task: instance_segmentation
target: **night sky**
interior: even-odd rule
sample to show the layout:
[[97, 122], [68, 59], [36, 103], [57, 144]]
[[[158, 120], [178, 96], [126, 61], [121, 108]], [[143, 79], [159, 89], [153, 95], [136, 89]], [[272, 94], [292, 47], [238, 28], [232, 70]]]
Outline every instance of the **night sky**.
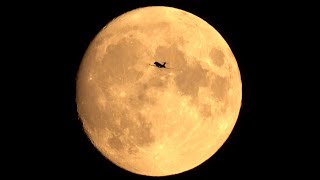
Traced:
[[286, 177], [299, 172], [298, 164], [299, 157], [296, 153], [290, 152], [288, 146], [295, 143], [295, 139], [288, 133], [292, 131], [287, 125], [289, 111], [285, 109], [287, 103], [293, 102], [285, 87], [292, 83], [290, 79], [293, 71], [286, 67], [288, 60], [283, 52], [283, 43], [289, 38], [287, 29], [281, 27], [291, 22], [290, 16], [282, 15], [283, 8], [277, 4], [249, 4], [229, 2], [216, 4], [209, 1], [195, 0], [167, 0], [160, 1], [144, 0], [119, 0], [117, 1], [107, 1], [102, 4], [90, 2], [77, 2], [73, 4], [54, 3], [40, 4], [28, 13], [22, 15], [15, 21], [23, 21], [23, 25], [17, 24], [16, 33], [23, 38], [21, 46], [27, 48], [22, 51], [29, 54], [12, 54], [18, 56], [31, 55], [27, 63], [23, 57], [19, 68], [23, 69], [27, 65], [31, 67], [21, 78], [26, 78], [27, 89], [22, 97], [27, 97], [21, 106], [29, 111], [18, 112], [16, 116], [24, 114], [23, 123], [33, 127], [25, 129], [29, 132], [21, 136], [27, 144], [17, 148], [16, 161], [24, 172], [33, 176], [47, 177], [105, 179], [115, 179], [121, 177], [132, 179], [152, 179], [148, 177], [133, 174], [118, 167], [107, 160], [96, 150], [84, 133], [81, 123], [78, 118], [75, 99], [75, 84], [76, 74], [82, 58], [89, 44], [96, 34], [112, 19], [130, 10], [141, 7], [155, 5], [169, 6], [181, 9], [196, 15], [205, 20], [217, 30], [227, 42], [235, 55], [240, 70], [243, 88], [242, 105], [238, 120], [232, 133], [225, 143], [214, 156], [196, 168], [178, 175], [164, 177], [163, 179], [208, 178], [249, 178], [260, 179], [264, 177]]

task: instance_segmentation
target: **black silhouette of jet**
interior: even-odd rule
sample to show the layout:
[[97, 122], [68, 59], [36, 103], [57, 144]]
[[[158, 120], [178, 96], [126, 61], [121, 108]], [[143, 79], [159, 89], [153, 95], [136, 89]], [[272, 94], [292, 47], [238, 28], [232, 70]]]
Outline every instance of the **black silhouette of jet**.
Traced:
[[165, 66], [166, 62], [165, 62], [162, 64], [158, 62], [154, 62], [154, 65], [159, 68], [167, 68]]
[[158, 67], [159, 68], [160, 68], [173, 69], [171, 68], [166, 67], [166, 62], [165, 62], [162, 64], [156, 61], [156, 62], [153, 63], [155, 64], [149, 64], [149, 65]]

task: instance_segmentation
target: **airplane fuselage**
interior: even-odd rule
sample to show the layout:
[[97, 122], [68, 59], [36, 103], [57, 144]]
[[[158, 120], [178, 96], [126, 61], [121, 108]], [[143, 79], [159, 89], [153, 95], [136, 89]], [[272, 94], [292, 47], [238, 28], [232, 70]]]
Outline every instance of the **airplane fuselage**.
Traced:
[[163, 64], [161, 64], [158, 62], [154, 62], [155, 65], [159, 68], [165, 68], [165, 63], [166, 65], [165, 61]]

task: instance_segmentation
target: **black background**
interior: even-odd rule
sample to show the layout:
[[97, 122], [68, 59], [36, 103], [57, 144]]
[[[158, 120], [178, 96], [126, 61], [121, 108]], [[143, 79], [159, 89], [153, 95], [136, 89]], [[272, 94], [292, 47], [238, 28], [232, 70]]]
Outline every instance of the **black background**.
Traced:
[[275, 3], [242, 3], [230, 2], [220, 3], [198, 0], [166, 0], [160, 1], [143, 0], [127, 1], [123, 0], [100, 3], [78, 2], [73, 4], [51, 3], [18, 4], [23, 10], [18, 15], [7, 21], [14, 27], [12, 31], [16, 40], [9, 43], [11, 47], [20, 49], [9, 54], [12, 58], [18, 61], [11, 61], [11, 66], [20, 74], [10, 83], [11, 91], [15, 94], [14, 99], [21, 103], [17, 104], [11, 101], [11, 107], [19, 107], [20, 111], [11, 113], [11, 117], [20, 121], [13, 121], [14, 127], [19, 127], [13, 132], [24, 132], [16, 136], [8, 150], [15, 153], [12, 167], [21, 169], [21, 174], [26, 175], [48, 177], [60, 177], [100, 179], [113, 179], [121, 177], [132, 179], [150, 179], [148, 177], [130, 173], [116, 166], [102, 156], [94, 147], [83, 131], [81, 123], [78, 119], [75, 100], [75, 81], [78, 68], [87, 47], [96, 34], [112, 19], [130, 10], [141, 7], [155, 5], [171, 6], [193, 13], [211, 24], [224, 38], [231, 48], [237, 60], [240, 69], [243, 88], [243, 98], [239, 118], [232, 133], [226, 142], [214, 156], [196, 168], [178, 175], [163, 177], [163, 179], [183, 179], [191, 177], [216, 178], [249, 178], [260, 179], [266, 177], [274, 178], [283, 177], [292, 177], [305, 173], [302, 167], [307, 165], [300, 162], [305, 156], [299, 152], [306, 143], [300, 136], [292, 135], [298, 133], [294, 127], [298, 116], [292, 106], [296, 106], [299, 96], [292, 96], [292, 89], [295, 85], [296, 71], [293, 57], [296, 49], [290, 45], [299, 40], [299, 36], [292, 31], [292, 26], [304, 26], [295, 9], [287, 5], [283, 6]]

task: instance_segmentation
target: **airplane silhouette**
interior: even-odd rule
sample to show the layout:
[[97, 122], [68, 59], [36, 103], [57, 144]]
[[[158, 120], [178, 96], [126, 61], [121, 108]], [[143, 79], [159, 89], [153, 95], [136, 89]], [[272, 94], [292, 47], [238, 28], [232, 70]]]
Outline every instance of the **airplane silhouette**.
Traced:
[[169, 68], [165, 66], [166, 64], [166, 62], [165, 62], [162, 64], [156, 61], [155, 63], [154, 61], [154, 65], [149, 64], [152, 66], [155, 66], [159, 68], [162, 68], [171, 69], [173, 68]]
[[159, 68], [167, 68], [165, 66], [166, 62], [165, 62], [162, 64], [161, 64], [158, 62], [154, 62], [155, 65]]

